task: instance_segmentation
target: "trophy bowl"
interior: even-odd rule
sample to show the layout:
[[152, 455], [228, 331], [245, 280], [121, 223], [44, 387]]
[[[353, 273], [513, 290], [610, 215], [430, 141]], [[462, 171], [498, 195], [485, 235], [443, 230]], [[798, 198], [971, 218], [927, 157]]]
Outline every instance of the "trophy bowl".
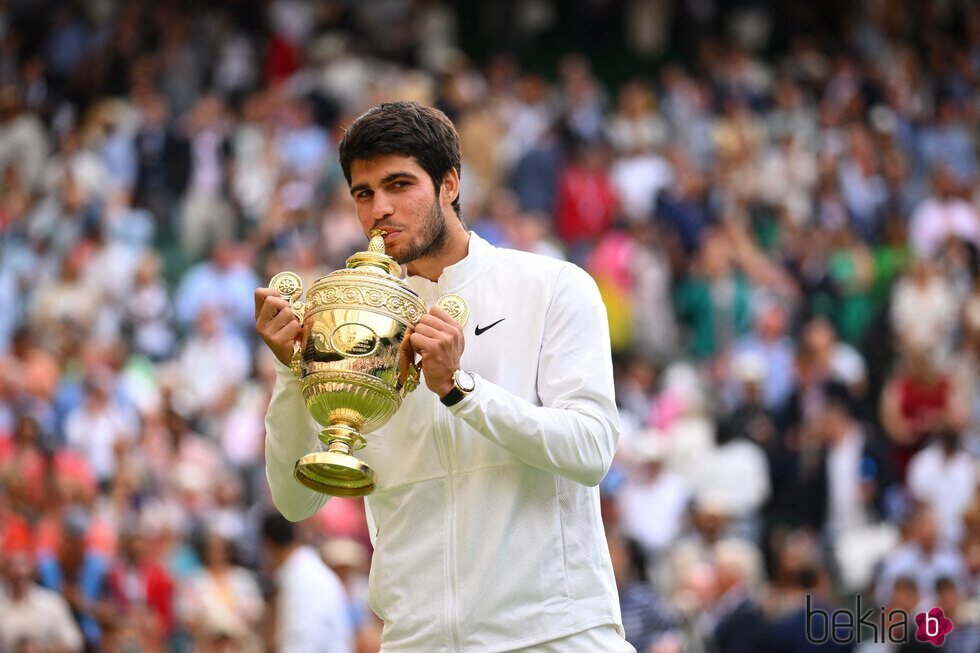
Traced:
[[323, 427], [318, 436], [327, 449], [309, 453], [296, 462], [293, 475], [302, 484], [314, 490], [335, 496], [354, 497], [369, 494], [375, 489], [375, 472], [352, 453], [367, 444], [366, 434], [384, 425], [399, 408], [403, 397], [419, 384], [419, 372], [405, 340], [406, 331], [426, 312], [425, 302], [398, 276], [401, 267], [384, 252], [384, 232], [374, 231], [367, 251], [355, 253], [347, 261], [347, 267], [320, 278], [308, 289], [305, 302], [301, 302], [302, 282], [294, 272], [280, 272], [269, 283], [287, 300], [302, 324], [301, 340], [296, 343], [292, 363], [293, 372], [299, 377], [306, 406], [314, 418]]

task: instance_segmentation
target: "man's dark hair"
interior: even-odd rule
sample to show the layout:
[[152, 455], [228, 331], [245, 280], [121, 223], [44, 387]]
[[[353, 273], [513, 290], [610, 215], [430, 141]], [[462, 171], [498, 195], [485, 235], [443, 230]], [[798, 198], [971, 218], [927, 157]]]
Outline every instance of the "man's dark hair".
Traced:
[[296, 540], [294, 524], [288, 520], [278, 512], [270, 512], [263, 518], [262, 525], [262, 534], [264, 538], [276, 546], [283, 547], [293, 544]]
[[[461, 176], [461, 157], [458, 133], [449, 118], [437, 109], [421, 105], [415, 102], [400, 101], [381, 104], [369, 110], [354, 121], [346, 132], [339, 146], [339, 160], [348, 185], [352, 184], [351, 167], [353, 160], [367, 160], [386, 155], [400, 155], [413, 157], [431, 178], [438, 198], [444, 177], [453, 168]], [[457, 216], [461, 217], [459, 193], [451, 204]]]

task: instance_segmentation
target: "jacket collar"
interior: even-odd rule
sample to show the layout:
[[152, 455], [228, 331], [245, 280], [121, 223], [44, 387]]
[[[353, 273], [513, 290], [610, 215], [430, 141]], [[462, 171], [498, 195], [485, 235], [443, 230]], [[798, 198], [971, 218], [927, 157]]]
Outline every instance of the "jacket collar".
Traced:
[[494, 247], [471, 230], [467, 255], [455, 264], [446, 267], [435, 283], [421, 276], [415, 275], [408, 275], [405, 280], [411, 288], [423, 296], [434, 293], [442, 294], [459, 290], [475, 279], [486, 264]]

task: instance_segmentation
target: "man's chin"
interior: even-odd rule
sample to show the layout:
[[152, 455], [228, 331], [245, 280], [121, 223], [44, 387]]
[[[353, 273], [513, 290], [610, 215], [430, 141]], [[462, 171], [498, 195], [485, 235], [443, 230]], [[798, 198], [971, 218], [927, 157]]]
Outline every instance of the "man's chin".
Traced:
[[386, 254], [392, 258], [401, 265], [409, 264], [418, 258], [420, 253], [418, 247], [412, 247], [408, 244], [397, 243], [390, 247], [386, 247]]
[[405, 260], [405, 252], [401, 249], [397, 247], [392, 247], [390, 248], [386, 248], [386, 254], [395, 260], [399, 265], [405, 265], [408, 261]]

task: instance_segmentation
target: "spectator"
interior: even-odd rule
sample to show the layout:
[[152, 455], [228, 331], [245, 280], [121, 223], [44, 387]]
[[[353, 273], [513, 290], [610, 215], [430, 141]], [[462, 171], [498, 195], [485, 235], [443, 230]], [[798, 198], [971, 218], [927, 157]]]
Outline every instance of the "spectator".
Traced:
[[610, 177], [618, 195], [621, 199], [623, 215], [632, 223], [641, 223], [649, 221], [653, 214], [659, 194], [670, 183], [672, 172], [669, 165], [659, 153], [666, 143], [666, 126], [654, 109], [654, 96], [641, 81], [635, 80], [621, 87], [618, 112], [610, 121], [608, 134], [612, 147], [620, 156], [610, 169]]
[[788, 324], [788, 315], [783, 307], [775, 303], [762, 304], [757, 308], [754, 331], [737, 339], [732, 346], [731, 358], [736, 359], [742, 356], [756, 356], [762, 364], [765, 371], [762, 384], [763, 404], [767, 409], [775, 411], [783, 408], [792, 391], [793, 383], [793, 361], [795, 357], [795, 345], [787, 332]]
[[131, 295], [127, 298], [123, 314], [123, 324], [136, 352], [156, 361], [166, 360], [172, 355], [176, 342], [176, 334], [174, 326], [174, 309], [164, 281], [161, 277], [161, 261], [159, 255], [147, 253], [140, 260], [135, 273], [135, 286]]
[[847, 389], [841, 385], [830, 383], [826, 391], [826, 404], [818, 426], [825, 447], [822, 496], [815, 499], [824, 505], [827, 531], [835, 536], [880, 520], [889, 515], [886, 500], [895, 480], [893, 465], [880, 439], [857, 419], [854, 401]]
[[556, 233], [574, 249], [582, 249], [586, 243], [595, 239], [610, 228], [618, 208], [618, 199], [608, 176], [608, 151], [604, 143], [581, 141], [576, 144], [573, 158], [560, 174], [555, 208]]
[[711, 643], [722, 653], [754, 653], [764, 649], [767, 636], [768, 625], [759, 604], [754, 597], [755, 588], [761, 580], [761, 561], [756, 550], [749, 543], [739, 540], [726, 540], [718, 543], [714, 558], [717, 580], [717, 592], [715, 602], [707, 616]]
[[951, 653], [966, 653], [980, 649], [980, 626], [978, 622], [975, 602], [969, 599], [951, 578], [939, 578], [936, 583], [935, 592], [938, 607], [942, 609], [944, 614], [953, 621], [955, 632], [950, 632], [944, 641], [943, 648]]
[[110, 484], [116, 469], [118, 456], [136, 438], [137, 426], [133, 416], [119, 406], [113, 397], [113, 379], [110, 371], [102, 369], [94, 372], [86, 379], [84, 387], [85, 403], [67, 416], [65, 427], [66, 440], [70, 447], [85, 456], [101, 486], [106, 489]]
[[[263, 546], [269, 563], [275, 574], [276, 600], [276, 627], [274, 650], [282, 652], [296, 652], [353, 653], [353, 632], [343, 587], [339, 579], [326, 565], [316, 551], [298, 541], [293, 525], [278, 513], [266, 515], [262, 524]], [[316, 597], [315, 601], [310, 602], [310, 597]]]
[[655, 207], [656, 218], [677, 238], [687, 255], [693, 254], [703, 242], [702, 234], [714, 221], [709, 208], [707, 193], [707, 181], [704, 174], [688, 157], [683, 151], [674, 150], [669, 153], [668, 161], [673, 171], [672, 183], [658, 195], [658, 202]]
[[838, 339], [834, 327], [827, 319], [815, 318], [804, 326], [801, 336], [801, 344], [805, 347], [814, 377], [823, 381], [834, 381], [845, 385], [853, 397], [858, 400], [863, 398], [867, 390], [867, 365], [861, 354], [851, 345]]
[[324, 560], [339, 578], [343, 584], [348, 601], [349, 614], [356, 633], [355, 638], [357, 651], [379, 649], [381, 644], [380, 640], [379, 619], [373, 614], [369, 605], [368, 591], [369, 557], [368, 549], [362, 542], [344, 537], [332, 537], [323, 545], [321, 552]]
[[942, 540], [949, 544], [958, 544], [962, 537], [963, 515], [973, 498], [977, 488], [977, 457], [964, 447], [961, 432], [954, 423], [948, 422], [937, 430], [929, 444], [911, 458], [908, 471], [908, 489], [913, 499], [927, 505], [931, 506], [939, 522]]
[[[819, 645], [810, 639], [810, 633], [820, 638], [830, 624], [822, 621], [820, 617], [811, 617], [809, 613], [823, 609], [829, 616], [834, 610], [833, 596], [829, 596], [826, 574], [821, 572], [821, 560], [802, 533], [795, 533], [786, 538], [784, 546], [778, 551], [778, 569], [775, 580], [778, 604], [770, 624], [768, 651], [775, 653], [800, 653], [812, 651], [826, 653], [845, 653], [852, 650], [851, 643], [836, 643], [831, 636]], [[808, 618], [814, 620], [808, 624]]]
[[717, 445], [704, 459], [696, 482], [697, 492], [702, 495], [713, 497], [715, 502], [724, 510], [731, 523], [731, 533], [757, 542], [760, 538], [760, 510], [771, 494], [769, 466], [765, 452], [760, 445], [734, 431], [722, 428], [718, 432]]
[[182, 406], [193, 414], [210, 410], [222, 395], [245, 380], [251, 368], [251, 358], [247, 346], [235, 332], [222, 332], [219, 309], [215, 307], [204, 307], [197, 317], [193, 333], [185, 342], [178, 356]]
[[171, 126], [171, 118], [165, 98], [155, 95], [144, 99], [140, 107], [142, 122], [134, 140], [138, 165], [135, 189], [134, 204], [148, 208], [155, 218], [158, 232], [170, 238], [176, 235], [172, 233], [174, 222], [174, 198], [182, 195], [187, 185], [190, 169], [190, 154], [188, 142]]
[[135, 628], [139, 637], [160, 646], [168, 639], [174, 627], [174, 581], [154, 553], [146, 526], [140, 525], [140, 529], [121, 533], [120, 550], [121, 556], [111, 568], [108, 579], [109, 599], [119, 620]]
[[975, 179], [977, 172], [977, 160], [964, 119], [970, 114], [956, 97], [948, 96], [940, 99], [936, 111], [935, 120], [926, 127], [921, 134], [919, 146], [922, 152], [925, 164], [931, 168], [945, 167], [953, 178], [961, 183], [968, 183]]
[[892, 329], [899, 336], [901, 344], [906, 348], [921, 350], [935, 357], [948, 354], [955, 328], [956, 310], [956, 298], [948, 281], [929, 261], [920, 258], [909, 273], [898, 280], [893, 289], [891, 313]]
[[746, 278], [737, 270], [731, 253], [726, 246], [724, 239], [719, 233], [708, 233], [701, 244], [689, 275], [679, 284], [675, 295], [676, 309], [678, 316], [688, 329], [688, 351], [693, 358], [705, 360], [727, 349], [732, 342], [748, 330], [751, 318], [751, 287]]
[[[948, 577], [961, 587], [966, 581], [966, 570], [964, 561], [958, 550], [943, 542], [941, 538], [940, 525], [933, 509], [929, 506], [921, 505], [913, 511], [906, 524], [907, 538], [884, 562], [876, 585], [875, 596], [883, 605], [890, 601], [890, 594], [903, 578], [911, 579], [922, 603], [929, 606], [934, 603], [936, 582], [942, 578]], [[909, 610], [917, 608], [916, 604], [911, 606]]]
[[10, 165], [14, 165], [28, 188], [34, 188], [41, 180], [41, 174], [48, 151], [48, 147], [43, 125], [36, 114], [24, 108], [17, 88], [9, 85], [0, 89], [0, 170], [7, 170]]
[[927, 259], [934, 256], [947, 238], [958, 238], [980, 246], [980, 228], [976, 210], [966, 201], [958, 196], [956, 183], [948, 169], [940, 166], [933, 177], [933, 194], [917, 206], [911, 218], [909, 237], [913, 252], [919, 257]]
[[220, 98], [211, 96], [199, 99], [187, 118], [187, 135], [190, 147], [191, 159], [187, 194], [180, 210], [181, 249], [188, 260], [196, 260], [216, 242], [226, 242], [233, 239], [236, 230], [235, 215], [225, 196], [231, 148], [228, 138], [225, 107]]
[[197, 320], [200, 312], [209, 306], [221, 306], [221, 325], [243, 336], [251, 331], [254, 309], [248, 289], [259, 283], [257, 275], [247, 264], [245, 251], [229, 242], [221, 242], [214, 245], [209, 260], [191, 266], [182, 277], [176, 291], [174, 301], [178, 323], [186, 329]]
[[654, 432], [644, 434], [632, 445], [629, 455], [635, 467], [627, 483], [618, 493], [620, 523], [624, 534], [641, 546], [645, 556], [655, 556], [662, 554], [679, 535], [684, 525], [684, 516], [692, 493], [685, 480], [670, 470], [666, 463], [669, 445], [666, 436]]
[[331, 146], [327, 139], [327, 135], [323, 128], [314, 122], [313, 104], [311, 100], [298, 100], [284, 107], [284, 120], [283, 131], [280, 137], [279, 157], [284, 167], [283, 172], [286, 176], [301, 179], [312, 185], [316, 185], [324, 171], [325, 162], [332, 158]]
[[75, 510], [68, 514], [63, 523], [61, 543], [56, 551], [42, 553], [39, 557], [37, 567], [40, 584], [50, 590], [64, 595], [84, 638], [87, 650], [100, 650], [103, 633], [100, 623], [110, 617], [111, 609], [106, 602], [109, 565], [108, 556], [86, 544], [86, 536], [89, 529], [88, 519], [83, 510]]
[[667, 653], [681, 651], [677, 620], [670, 609], [645, 580], [644, 555], [636, 543], [614, 534], [609, 540], [611, 558], [619, 590], [623, 621], [627, 641], [640, 653]]
[[[729, 524], [726, 513], [713, 497], [702, 495], [695, 496], [688, 507], [688, 518], [685, 531], [675, 540], [667, 555], [663, 556], [661, 566], [654, 577], [658, 586], [664, 588], [666, 594], [676, 600], [679, 593], [684, 591], [684, 583], [691, 579], [692, 574], [698, 576], [705, 565], [712, 565], [714, 552], [717, 544], [725, 538]], [[711, 572], [711, 584], [715, 573]]]
[[908, 462], [913, 454], [925, 446], [928, 436], [950, 419], [959, 420], [963, 414], [961, 391], [957, 386], [958, 379], [949, 374], [923, 350], [915, 349], [908, 351], [901, 367], [894, 372], [882, 390], [881, 405], [881, 420], [887, 434], [894, 444], [900, 477], [904, 480]]
[[[884, 604], [884, 612], [885, 616], [884, 627], [885, 632], [893, 632], [900, 637], [902, 620], [904, 620], [906, 631], [909, 643], [904, 646], [909, 649], [911, 653], [924, 653], [930, 645], [913, 640], [915, 634], [907, 632], [912, 630], [908, 615], [914, 614], [924, 606], [916, 581], [911, 576], [900, 576], [893, 581], [888, 588], [887, 598]], [[869, 642], [860, 645], [857, 649], [858, 653], [873, 653], [878, 644]]]
[[14, 551], [7, 554], [5, 574], [10, 593], [0, 599], [0, 640], [5, 650], [18, 650], [19, 643], [26, 642], [43, 650], [71, 652], [82, 652], [84, 643], [82, 635], [72, 617], [68, 604], [62, 596], [54, 591], [43, 588], [34, 582], [34, 564], [28, 551]]
[[200, 558], [205, 565], [185, 586], [183, 594], [179, 599], [182, 617], [196, 641], [205, 642], [222, 634], [234, 637], [247, 650], [255, 650], [258, 643], [258, 630], [263, 614], [264, 605], [258, 583], [249, 571], [237, 565], [233, 557], [233, 542], [212, 530], [205, 535]]

